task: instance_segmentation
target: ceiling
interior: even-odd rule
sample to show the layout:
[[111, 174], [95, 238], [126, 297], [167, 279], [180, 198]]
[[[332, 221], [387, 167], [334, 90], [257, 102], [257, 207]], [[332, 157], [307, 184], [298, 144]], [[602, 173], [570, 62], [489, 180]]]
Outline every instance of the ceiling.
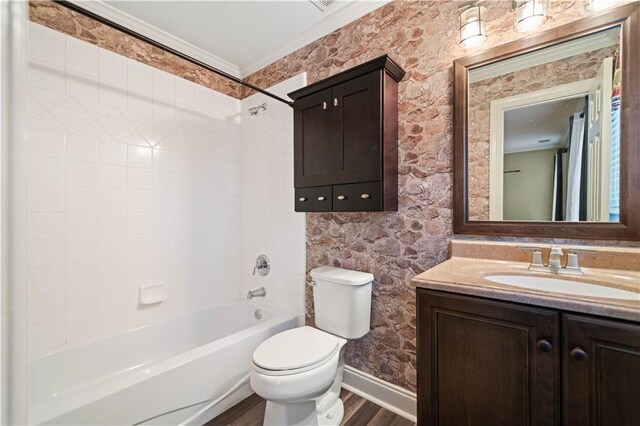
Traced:
[[[504, 154], [545, 149], [560, 148], [569, 128], [569, 118], [573, 113], [582, 111], [585, 103], [585, 97], [557, 100], [508, 110], [504, 112]], [[539, 140], [550, 140], [546, 143], [540, 143]]]
[[259, 69], [385, 4], [390, 0], [337, 0], [325, 8], [320, 0], [272, 0], [146, 1], [93, 1], [89, 2], [74, 0], [81, 6], [136, 31], [236, 76], [243, 77]]

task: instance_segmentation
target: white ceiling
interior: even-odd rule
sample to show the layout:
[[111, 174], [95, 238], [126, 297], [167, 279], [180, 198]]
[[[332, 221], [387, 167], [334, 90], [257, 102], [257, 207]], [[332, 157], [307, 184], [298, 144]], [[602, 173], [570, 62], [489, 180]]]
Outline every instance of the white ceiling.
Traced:
[[[504, 152], [509, 153], [530, 151], [543, 149], [560, 148], [564, 138], [569, 129], [569, 117], [576, 112], [582, 111], [585, 101], [585, 96], [575, 98], [558, 100], [507, 110], [504, 114]], [[539, 143], [540, 140], [550, 139], [548, 143]]]
[[323, 11], [311, 0], [263, 0], [155, 1], [129, 1], [115, 0], [90, 2], [74, 0], [81, 6], [136, 31], [236, 76], [243, 77], [262, 68], [280, 58], [374, 10], [391, 0], [337, 0]]

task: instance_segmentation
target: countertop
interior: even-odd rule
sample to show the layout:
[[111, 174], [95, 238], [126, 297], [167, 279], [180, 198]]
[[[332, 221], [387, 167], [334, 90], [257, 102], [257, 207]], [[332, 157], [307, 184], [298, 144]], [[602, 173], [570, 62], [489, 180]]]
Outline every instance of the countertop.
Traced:
[[[580, 276], [534, 272], [528, 271], [529, 263], [525, 262], [478, 259], [467, 257], [454, 257], [415, 277], [412, 281], [417, 287], [422, 288], [508, 301], [581, 313], [640, 322], [640, 272], [627, 270], [584, 268], [585, 276]], [[553, 278], [582, 282], [586, 285], [592, 283], [632, 291], [638, 293], [638, 301], [597, 298], [522, 288], [494, 282], [483, 278], [489, 275], [523, 275]]]

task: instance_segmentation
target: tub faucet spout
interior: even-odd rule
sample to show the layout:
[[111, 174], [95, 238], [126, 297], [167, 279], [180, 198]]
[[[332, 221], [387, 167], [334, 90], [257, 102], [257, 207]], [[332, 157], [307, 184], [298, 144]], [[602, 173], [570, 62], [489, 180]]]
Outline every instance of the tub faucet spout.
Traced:
[[248, 299], [252, 299], [256, 297], [265, 297], [266, 295], [266, 291], [264, 287], [260, 287], [259, 289], [253, 290], [248, 291], [247, 298]]

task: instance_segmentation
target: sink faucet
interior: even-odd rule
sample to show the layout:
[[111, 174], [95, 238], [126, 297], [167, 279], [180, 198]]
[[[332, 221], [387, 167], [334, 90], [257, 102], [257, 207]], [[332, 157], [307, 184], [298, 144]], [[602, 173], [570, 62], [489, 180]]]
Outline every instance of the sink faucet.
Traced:
[[265, 297], [266, 295], [266, 291], [264, 287], [261, 287], [255, 290], [249, 290], [247, 295], [247, 299], [252, 299], [256, 297]]
[[555, 274], [559, 274], [558, 273], [562, 267], [561, 265], [561, 261], [564, 253], [562, 248], [556, 246], [552, 246], [549, 256], [548, 267], [549, 271]]
[[584, 273], [579, 265], [578, 256], [577, 252], [594, 252], [597, 250], [579, 248], [572, 248], [568, 249], [567, 260], [566, 265], [563, 267], [561, 263], [562, 258], [564, 255], [564, 251], [561, 247], [555, 246], [550, 246], [550, 251], [548, 264], [546, 266], [542, 261], [542, 247], [518, 246], [517, 249], [532, 250], [533, 252], [533, 258], [527, 270], [541, 272], [547, 272], [557, 274], [584, 275]]

